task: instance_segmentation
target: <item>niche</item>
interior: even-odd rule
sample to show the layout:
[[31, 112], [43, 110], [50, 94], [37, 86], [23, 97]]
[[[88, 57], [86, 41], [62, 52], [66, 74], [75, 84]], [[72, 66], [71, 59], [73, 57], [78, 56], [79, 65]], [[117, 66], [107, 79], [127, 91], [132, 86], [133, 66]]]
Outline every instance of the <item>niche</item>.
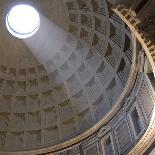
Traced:
[[127, 76], [126, 78], [127, 74], [126, 76], [124, 70], [125, 72], [125, 64], [126, 66], [124, 59], [122, 58], [117, 71], [118, 77], [119, 77], [122, 84], [123, 85], [125, 85], [126, 80]]
[[19, 75], [20, 77], [24, 77], [25, 79], [26, 75], [26, 69], [19, 69]]
[[80, 128], [81, 132], [82, 131], [88, 128], [89, 126], [90, 128], [90, 124], [91, 125], [93, 121], [92, 120], [91, 114], [89, 108], [88, 108], [84, 110], [78, 114], [78, 120]]
[[63, 131], [62, 129], [63, 137], [66, 138], [72, 136], [73, 136], [73, 135], [76, 131], [76, 127], [74, 118], [70, 118], [72, 119], [67, 120], [62, 123], [62, 127]]
[[74, 13], [69, 13], [69, 17], [70, 21], [74, 23], [78, 23], [78, 15]]
[[69, 118], [67, 117], [71, 117], [73, 114], [72, 107], [71, 106], [71, 102], [68, 98], [68, 100], [66, 100], [60, 103], [59, 106], [61, 116], [61, 120], [63, 121], [67, 119]]
[[28, 70], [29, 74], [33, 75], [34, 74], [36, 73], [35, 67], [30, 68]]
[[107, 22], [105, 21], [103, 21], [97, 17], [95, 17], [95, 30], [96, 30], [100, 32], [105, 35], [106, 35], [107, 31], [106, 33], [107, 29]]
[[26, 81], [17, 81], [17, 89], [20, 91], [26, 91]]
[[0, 96], [0, 103], [1, 107], [0, 111], [5, 112], [10, 112], [12, 103], [12, 96], [8, 95], [4, 95]]
[[110, 38], [111, 38], [116, 34], [116, 30], [115, 26], [111, 23], [110, 24]]
[[8, 68], [2, 65], [0, 67], [0, 73], [2, 74], [6, 74], [7, 69]]
[[20, 129], [23, 128], [24, 130], [25, 124], [25, 114], [23, 113], [14, 113], [12, 117], [12, 119], [10, 123], [12, 128], [18, 129], [16, 128]]
[[93, 9], [94, 12], [100, 15], [104, 15], [105, 16], [104, 4], [101, 2], [103, 1], [91, 0], [92, 5]]
[[129, 49], [130, 49], [130, 45], [131, 43], [130, 39], [126, 33], [125, 36], [124, 49], [125, 51]]
[[39, 111], [37, 112], [29, 112], [28, 117], [29, 122], [32, 128], [35, 128], [38, 127], [36, 128], [40, 127], [41, 123], [41, 115]]
[[0, 129], [3, 130], [1, 129], [6, 129], [8, 127], [10, 114], [8, 113], [0, 113]]
[[109, 42], [108, 45], [108, 46], [106, 50], [105, 56], [106, 60], [110, 63], [113, 68], [115, 67], [115, 60], [113, 54], [113, 49], [111, 45], [110, 44]]
[[88, 106], [88, 100], [83, 90], [80, 90], [79, 92], [72, 96], [74, 107], [74, 109], [78, 112], [80, 112], [81, 109], [83, 109]]
[[11, 68], [10, 67], [9, 72], [8, 74], [13, 77], [17, 76], [16, 75], [16, 69], [15, 68]]
[[29, 82], [29, 87], [30, 87], [34, 88], [38, 86], [38, 82], [37, 79], [35, 79], [27, 81]]
[[44, 110], [45, 116], [45, 125], [48, 126], [54, 125], [57, 124], [57, 120], [56, 111], [55, 107], [51, 107], [49, 108]]
[[6, 139], [6, 132], [2, 131], [0, 131], [0, 149], [3, 149], [5, 145]]
[[104, 98], [106, 98], [103, 94], [98, 98], [97, 99], [94, 103], [93, 105], [95, 110], [96, 119], [99, 120], [104, 116], [107, 114], [111, 107], [110, 104], [108, 104], [106, 99]]
[[0, 91], [3, 87], [4, 83], [4, 79], [0, 78]]
[[27, 132], [27, 145], [40, 145], [41, 143], [41, 130], [33, 130], [35, 131], [31, 131]]
[[[7, 138], [7, 144], [9, 147], [10, 148], [13, 150], [20, 149], [23, 147], [24, 139], [24, 133], [22, 132], [11, 132]], [[12, 144], [13, 142], [13, 146]]]
[[15, 81], [9, 80], [7, 80], [6, 83], [6, 87], [10, 90], [14, 90], [15, 88]]
[[91, 29], [92, 25], [91, 17], [83, 14], [81, 14], [81, 24], [87, 27], [90, 27]]
[[53, 127], [46, 128], [45, 131], [45, 143], [51, 143], [49, 144], [57, 142], [59, 140], [58, 127], [56, 126], [51, 126]]
[[80, 33], [80, 38], [85, 40], [88, 41], [88, 33], [85, 29], [81, 28]]
[[49, 85], [50, 84], [48, 76], [44, 76], [40, 77], [39, 81], [40, 79], [40, 84], [43, 85]]
[[84, 0], [77, 0], [78, 5], [80, 10], [89, 11], [90, 10], [88, 6], [87, 7], [87, 2]]
[[115, 89], [116, 87], [116, 81], [114, 77], [112, 80], [113, 81], [111, 81], [106, 89], [107, 94], [109, 99], [109, 101], [111, 104], [111, 105], [115, 102], [116, 98], [116, 92], [119, 90]]
[[92, 44], [92, 46], [97, 46], [99, 43], [99, 39], [98, 35], [94, 33]]
[[74, 3], [72, 2], [65, 2], [68, 9], [69, 10], [76, 10], [76, 7]]
[[78, 33], [79, 28], [77, 26], [70, 24], [69, 25], [69, 32], [75, 35], [79, 34]]
[[39, 65], [37, 68], [39, 74], [44, 75], [42, 74], [46, 74], [46, 69], [45, 71], [44, 65]]
[[134, 129], [135, 130], [136, 136], [139, 136], [143, 129], [143, 126], [140, 118], [137, 110], [135, 106], [134, 108], [131, 112], [131, 117]]
[[107, 155], [113, 155], [114, 153], [113, 152], [113, 148], [111, 138], [110, 136], [106, 139], [105, 144], [105, 151]]
[[38, 108], [39, 106], [40, 108], [40, 99], [39, 94], [32, 94], [34, 95], [29, 95], [28, 98], [27, 106], [29, 110]]
[[18, 112], [22, 112], [20, 111], [25, 112], [26, 108], [26, 96], [17, 96], [16, 95], [15, 100], [13, 104], [14, 111]]

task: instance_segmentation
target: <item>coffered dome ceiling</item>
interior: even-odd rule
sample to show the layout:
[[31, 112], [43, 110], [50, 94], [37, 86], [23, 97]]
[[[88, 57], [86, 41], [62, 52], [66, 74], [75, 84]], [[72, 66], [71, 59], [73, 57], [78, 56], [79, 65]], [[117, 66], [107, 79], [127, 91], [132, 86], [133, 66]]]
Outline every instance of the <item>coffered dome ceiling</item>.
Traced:
[[121, 94], [125, 86], [129, 76], [132, 58], [132, 53], [129, 49], [132, 49], [131, 38], [130, 33], [123, 22], [110, 10], [110, 4], [103, 0], [40, 0], [22, 1], [32, 5], [39, 11], [41, 18], [41, 26], [37, 34], [30, 38], [25, 40], [19, 40], [10, 35], [5, 26], [5, 17], [7, 12], [12, 6], [22, 2], [16, 0], [12, 1], [6, 0], [0, 0], [0, 6], [1, 16], [0, 25], [0, 151], [7, 151], [31, 150], [58, 144], [70, 139], [82, 133], [91, 127], [104, 117], [112, 108]]

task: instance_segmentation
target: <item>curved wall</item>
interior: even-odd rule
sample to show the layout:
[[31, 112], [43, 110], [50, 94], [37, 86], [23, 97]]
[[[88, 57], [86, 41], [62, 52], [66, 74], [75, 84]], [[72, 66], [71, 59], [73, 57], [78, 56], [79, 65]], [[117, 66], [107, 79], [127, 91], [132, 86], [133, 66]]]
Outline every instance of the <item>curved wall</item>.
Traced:
[[112, 13], [108, 8], [106, 1], [88, 1], [86, 2], [81, 0], [64, 1], [68, 10], [69, 30], [72, 34], [66, 33], [66, 40], [62, 45], [61, 50], [52, 55], [46, 63], [27, 68], [13, 67], [2, 65], [0, 67], [1, 86], [0, 105], [0, 137], [0, 147], [1, 151], [10, 151], [29, 150], [51, 146], [64, 142], [82, 133], [94, 125], [110, 111], [123, 91], [129, 76], [131, 67], [133, 46], [130, 32], [126, 29], [125, 25], [116, 14]]
[[[8, 154], [4, 151], [30, 150], [60, 144], [55, 146], [32, 151], [14, 153], [17, 154], [42, 154], [40, 153], [51, 154], [76, 155], [83, 154], [87, 155], [112, 154], [127, 154], [136, 144], [145, 132], [150, 122], [154, 105], [154, 91], [149, 78], [144, 72], [144, 55], [143, 51], [137, 43], [137, 41], [131, 34], [129, 29], [114, 12], [111, 11], [111, 4], [105, 1], [95, 0], [90, 1], [78, 0], [64, 0], [68, 10], [69, 30], [73, 35], [67, 35], [67, 38], [60, 51], [45, 64], [36, 66], [29, 68], [12, 68], [1, 65], [1, 95], [0, 130], [0, 148], [3, 154]], [[138, 71], [135, 83], [134, 81], [133, 71]], [[122, 95], [125, 98], [118, 100]], [[79, 137], [74, 137], [83, 132]], [[124, 86], [127, 92], [123, 91]], [[92, 126], [91, 130], [86, 130]], [[50, 71], [46, 71], [47, 67]], [[66, 141], [73, 137], [70, 141]], [[130, 85], [134, 83], [134, 86]]]
[[[98, 155], [105, 154], [109, 155], [116, 154], [123, 154], [125, 155], [129, 153], [137, 142], [142, 136], [145, 132], [151, 118], [154, 106], [154, 101], [155, 101], [153, 89], [149, 80], [146, 74], [139, 72], [134, 86], [131, 93], [126, 100], [125, 103], [123, 107], [115, 117], [114, 119], [113, 119], [106, 125], [94, 134], [85, 140], [74, 146], [65, 150], [55, 153], [53, 153], [57, 155], [62, 154], [76, 155], [80, 154], [89, 155]], [[134, 122], [132, 118], [132, 113], [135, 109], [137, 110], [141, 124], [141, 130], [139, 134], [137, 135], [134, 125]]]
[[[108, 123], [103, 125], [103, 126], [96, 130], [94, 127], [95, 132], [85, 139], [72, 146], [67, 145], [67, 148], [62, 148], [66, 145], [60, 147], [61, 151], [57, 151], [49, 147], [41, 150], [36, 150], [28, 152], [20, 152], [15, 154], [37, 154], [60, 155], [98, 155], [105, 154], [109, 155], [116, 154], [122, 154], [127, 155], [134, 148], [138, 141], [142, 138], [150, 123], [153, 113], [155, 99], [154, 96], [154, 89], [148, 76], [149, 75], [142, 71], [147, 67], [148, 61], [143, 52], [139, 52], [138, 56], [138, 70], [135, 81], [130, 93], [129, 92], [128, 97], [123, 100], [123, 105], [119, 111]], [[3, 153], [6, 154], [13, 154], [13, 153]]]

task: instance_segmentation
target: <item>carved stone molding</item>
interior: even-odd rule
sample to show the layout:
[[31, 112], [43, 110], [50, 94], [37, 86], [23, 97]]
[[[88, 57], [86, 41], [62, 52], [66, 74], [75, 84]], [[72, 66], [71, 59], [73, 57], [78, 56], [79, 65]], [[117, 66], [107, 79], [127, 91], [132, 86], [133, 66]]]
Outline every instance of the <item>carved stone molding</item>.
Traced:
[[145, 37], [148, 37], [154, 44], [155, 42], [155, 16], [149, 16], [145, 18], [142, 22], [137, 25], [139, 29], [141, 32], [142, 33], [143, 33]]
[[151, 40], [147, 37], [139, 30], [138, 26], [137, 25], [141, 22], [136, 18], [134, 18], [134, 17], [130, 15], [129, 10], [126, 9], [119, 5], [115, 8], [113, 8], [113, 11], [125, 22], [138, 40], [141, 44], [144, 49], [149, 60], [151, 64], [153, 70], [154, 76], [155, 74], [155, 45], [152, 40]]
[[[132, 17], [128, 14], [128, 10], [125, 9], [119, 6], [113, 9], [116, 14], [128, 25], [130, 29], [139, 41], [144, 49], [153, 69], [154, 75], [155, 73], [155, 46], [152, 40], [151, 40], [145, 36], [146, 34], [139, 31], [137, 25], [139, 21]], [[145, 133], [137, 144], [129, 153], [129, 155], [133, 155], [137, 154], [138, 155], [142, 155], [154, 141], [155, 139], [155, 106], [152, 113], [152, 115], [151, 120], [149, 125]], [[151, 37], [153, 34], [153, 24], [155, 20], [155, 19], [153, 16], [152, 18], [145, 19], [149, 21], [150, 21], [150, 26], [149, 25], [147, 22], [143, 24], [142, 29], [146, 28], [149, 29], [149, 26], [151, 29], [148, 33]]]

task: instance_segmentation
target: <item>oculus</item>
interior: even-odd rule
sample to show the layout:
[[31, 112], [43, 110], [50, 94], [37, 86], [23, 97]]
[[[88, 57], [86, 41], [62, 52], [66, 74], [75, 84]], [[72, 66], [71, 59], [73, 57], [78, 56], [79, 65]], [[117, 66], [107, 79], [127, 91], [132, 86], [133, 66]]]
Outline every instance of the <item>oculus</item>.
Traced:
[[36, 9], [35, 10], [32, 6], [24, 4], [20, 4], [13, 7], [11, 9], [8, 13], [6, 17], [6, 26], [9, 32], [14, 36], [20, 39], [28, 38], [32, 36], [38, 31], [40, 24], [40, 19], [39, 14]]

